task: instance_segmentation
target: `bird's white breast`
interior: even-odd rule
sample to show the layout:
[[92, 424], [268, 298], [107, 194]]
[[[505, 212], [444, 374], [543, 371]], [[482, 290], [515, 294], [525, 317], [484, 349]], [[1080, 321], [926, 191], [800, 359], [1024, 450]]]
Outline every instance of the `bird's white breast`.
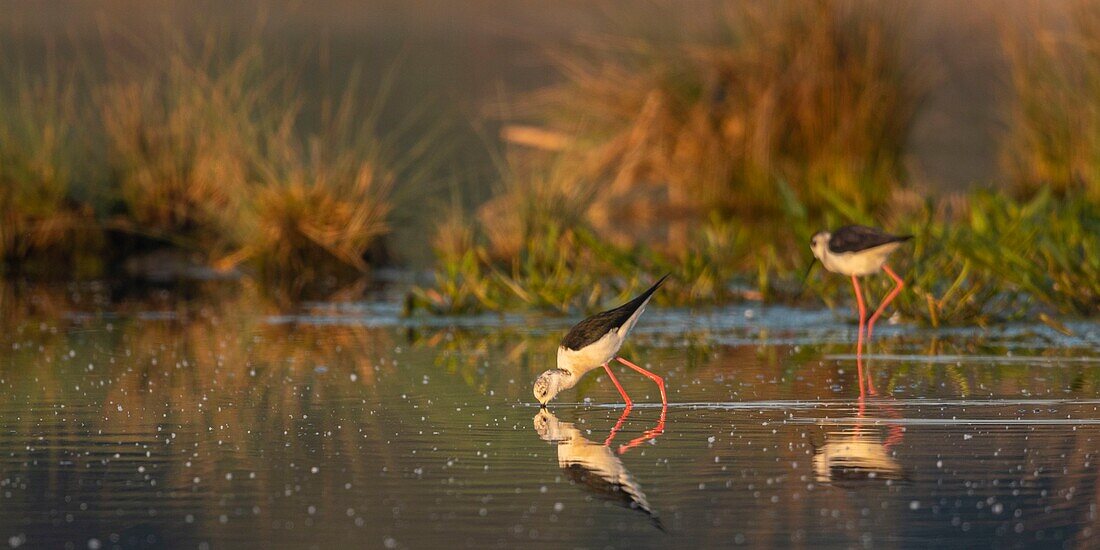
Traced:
[[618, 331], [610, 331], [598, 340], [578, 350], [571, 350], [563, 346], [558, 348], [558, 367], [571, 371], [577, 379], [589, 371], [599, 367], [613, 359], [623, 344], [625, 335], [620, 335]]
[[825, 268], [832, 272], [850, 276], [863, 276], [873, 274], [881, 269], [889, 254], [898, 248], [901, 244], [895, 242], [856, 252], [834, 253], [827, 250], [821, 261]]

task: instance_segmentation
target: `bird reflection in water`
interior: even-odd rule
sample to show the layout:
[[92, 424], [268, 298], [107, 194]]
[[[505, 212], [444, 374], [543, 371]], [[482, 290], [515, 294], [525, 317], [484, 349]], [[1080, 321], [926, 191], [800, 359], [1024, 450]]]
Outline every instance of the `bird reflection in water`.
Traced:
[[[904, 436], [904, 428], [899, 424], [889, 420], [901, 418], [896, 409], [886, 399], [874, 399], [869, 402], [864, 393], [864, 375], [861, 358], [857, 358], [859, 375], [860, 393], [856, 417], [840, 424], [838, 430], [826, 432], [824, 444], [814, 446], [813, 467], [817, 481], [836, 485], [873, 480], [902, 481], [907, 480], [907, 474], [891, 449], [901, 442]], [[866, 384], [871, 394], [875, 394], [868, 371]], [[868, 407], [875, 414], [871, 417], [867, 417]]]
[[572, 423], [560, 422], [554, 414], [543, 407], [534, 418], [534, 426], [541, 439], [557, 444], [558, 466], [574, 484], [602, 499], [613, 502], [644, 514], [656, 528], [665, 531], [662, 523], [652, 508], [640, 486], [627, 470], [618, 455], [632, 447], [657, 435], [644, 435], [629, 444], [621, 446], [618, 454], [611, 449], [611, 443], [626, 417], [625, 413], [602, 444], [586, 439]]

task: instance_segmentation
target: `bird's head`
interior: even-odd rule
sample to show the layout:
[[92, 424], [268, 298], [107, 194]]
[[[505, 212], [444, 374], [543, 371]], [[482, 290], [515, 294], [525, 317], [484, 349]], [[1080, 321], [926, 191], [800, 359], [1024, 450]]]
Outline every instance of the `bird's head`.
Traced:
[[570, 382], [572, 376], [569, 371], [562, 369], [550, 369], [541, 374], [536, 380], [534, 384], [533, 391], [535, 398], [544, 406], [558, 394], [559, 392], [573, 386]]
[[831, 233], [827, 231], [819, 231], [811, 237], [811, 243], [810, 247], [814, 255], [817, 260], [822, 260], [826, 253], [829, 241], [831, 237]]

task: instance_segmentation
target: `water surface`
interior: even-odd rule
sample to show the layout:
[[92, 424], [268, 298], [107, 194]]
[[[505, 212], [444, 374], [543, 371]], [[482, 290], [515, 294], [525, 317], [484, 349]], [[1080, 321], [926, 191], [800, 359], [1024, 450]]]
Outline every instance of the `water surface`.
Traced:
[[[670, 404], [663, 416], [654, 384], [624, 368], [619, 378], [638, 404], [627, 412], [609, 380], [593, 373], [544, 411], [532, 403], [531, 381], [553, 364], [556, 342], [572, 319], [491, 315], [453, 319], [402, 319], [394, 303], [318, 304], [285, 310], [248, 291], [212, 299], [139, 301], [7, 299], [0, 347], [0, 539], [14, 546], [92, 548], [129, 547], [464, 547], [873, 546], [877, 547], [1096, 546], [1100, 423], [1100, 324], [1071, 323], [1072, 337], [1036, 325], [935, 331], [883, 326], [860, 366], [853, 354], [854, 328], [846, 313], [739, 306], [695, 312], [651, 308], [623, 354], [666, 377]], [[860, 394], [857, 376], [862, 367], [876, 391]]]

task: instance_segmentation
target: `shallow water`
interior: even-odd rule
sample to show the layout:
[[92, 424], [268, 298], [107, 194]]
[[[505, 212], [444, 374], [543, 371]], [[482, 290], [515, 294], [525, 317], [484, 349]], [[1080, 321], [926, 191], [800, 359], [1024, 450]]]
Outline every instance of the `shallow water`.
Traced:
[[[189, 302], [165, 301], [117, 306], [41, 304], [7, 308], [0, 358], [0, 539], [14, 546], [91, 548], [128, 547], [460, 547], [876, 546], [1096, 546], [1100, 492], [1100, 324], [1071, 323], [1072, 337], [1038, 326], [935, 331], [883, 326], [860, 366], [853, 355], [854, 328], [845, 313], [738, 306], [699, 312], [650, 310], [622, 354], [666, 377], [670, 404], [663, 418], [655, 385], [623, 368], [619, 379], [638, 403], [628, 414], [607, 378], [593, 373], [544, 411], [532, 404], [531, 381], [553, 363], [556, 342], [571, 319], [489, 315], [456, 319], [401, 319], [393, 304], [314, 305], [287, 313], [247, 293], [230, 299]], [[856, 378], [862, 366], [876, 391], [861, 398]]]

